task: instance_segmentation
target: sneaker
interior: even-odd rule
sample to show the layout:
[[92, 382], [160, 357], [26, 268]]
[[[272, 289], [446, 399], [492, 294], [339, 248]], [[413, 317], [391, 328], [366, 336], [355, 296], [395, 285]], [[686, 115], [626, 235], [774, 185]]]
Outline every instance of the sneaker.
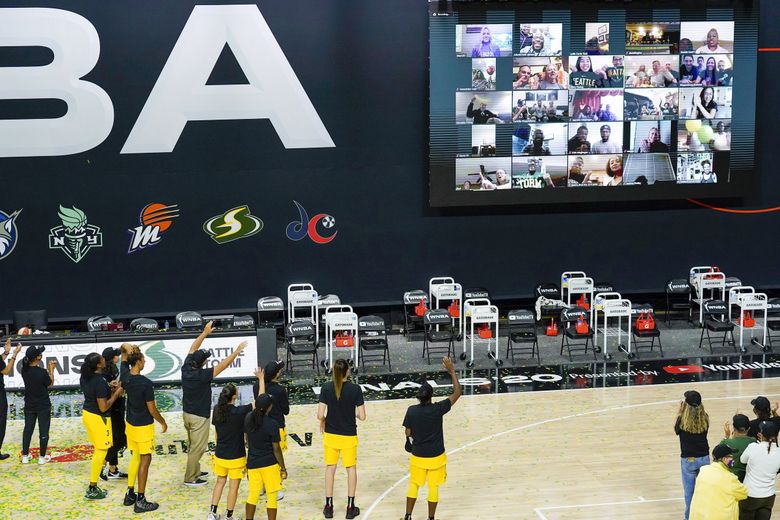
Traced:
[[204, 471], [200, 473], [200, 477], [206, 477], [210, 474], [209, 473]]
[[32, 458], [32, 456], [30, 455], [22, 455], [21, 462], [23, 464], [29, 464]]
[[134, 507], [134, 513], [140, 513], [149, 512], [157, 510], [159, 508], [159, 504], [154, 502], [149, 502], [145, 498], [136, 500]]
[[324, 518], [329, 519], [333, 518], [333, 508], [332, 504], [331, 506], [326, 505], [323, 509], [323, 514]]
[[208, 520], [220, 520], [220, 516], [212, 512], [209, 512], [207, 519]]
[[134, 505], [137, 499], [137, 494], [133, 491], [128, 490], [125, 495], [123, 502], [124, 507], [125, 506], [130, 506]]
[[106, 481], [108, 480], [108, 475], [107, 477], [108, 471], [108, 466], [104, 466], [99, 475], [101, 480]]
[[0, 453], [0, 460], [5, 460], [9, 458], [10, 458], [10, 454], [6, 454]]
[[107, 494], [107, 491], [100, 488], [96, 486], [97, 487], [89, 487], [85, 495], [88, 500], [100, 500], [106, 498]]
[[199, 478], [192, 482], [184, 482], [185, 487], [186, 486], [193, 487], [199, 487], [207, 484], [209, 483], [205, 480]]
[[116, 471], [118, 472], [111, 472], [110, 469], [107, 473], [107, 479], [111, 480], [124, 479], [128, 477], [127, 473], [124, 473], [118, 470]]
[[360, 515], [360, 510], [358, 506], [354, 506], [351, 508], [347, 507], [346, 515], [345, 519], [353, 519]]
[[284, 498], [285, 495], [283, 491], [281, 490], [280, 489], [277, 493], [277, 500], [280, 501]]
[[46, 455], [46, 456], [38, 458], [38, 464], [40, 465], [44, 465], [48, 463], [51, 459], [50, 455]]

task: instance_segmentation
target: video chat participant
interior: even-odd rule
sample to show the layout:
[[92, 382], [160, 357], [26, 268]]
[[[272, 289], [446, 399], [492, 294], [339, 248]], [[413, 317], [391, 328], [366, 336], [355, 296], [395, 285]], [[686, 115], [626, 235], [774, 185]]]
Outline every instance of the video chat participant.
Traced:
[[242, 342], [233, 352], [217, 365], [213, 367], [205, 367], [207, 359], [211, 356], [211, 352], [207, 350], [200, 350], [202, 343], [213, 332], [213, 322], [209, 321], [205, 326], [202, 332], [193, 342], [181, 368], [182, 386], [182, 417], [187, 436], [188, 447], [187, 462], [184, 478], [184, 485], [194, 487], [205, 485], [207, 481], [201, 478], [207, 474], [201, 471], [200, 460], [207, 447], [209, 432], [209, 420], [211, 412], [211, 382], [230, 365], [246, 346], [247, 342]]
[[609, 125], [602, 125], [600, 128], [600, 134], [601, 140], [592, 144], [591, 149], [594, 154], [613, 154], [622, 152], [622, 144], [610, 140], [611, 133], [611, 129]]
[[490, 28], [486, 26], [482, 28], [481, 35], [481, 41], [473, 47], [471, 54], [472, 58], [498, 57], [502, 55], [499, 46], [493, 42]]
[[444, 445], [443, 426], [443, 416], [448, 413], [463, 393], [451, 358], [445, 357], [441, 362], [451, 377], [453, 388], [452, 394], [445, 399], [432, 404], [433, 388], [428, 382], [423, 383], [418, 390], [417, 397], [420, 403], [409, 407], [403, 421], [406, 439], [406, 451], [410, 452], [410, 482], [407, 493], [405, 520], [412, 520], [412, 514], [419, 492], [419, 488], [427, 483], [428, 487], [428, 519], [433, 520], [439, 500], [438, 488], [446, 482], [446, 467], [447, 459]]
[[491, 118], [499, 118], [496, 114], [487, 109], [487, 103], [483, 101], [480, 102], [480, 109], [474, 109], [474, 104], [477, 99], [475, 95], [471, 100], [467, 108], [466, 117], [469, 118], [473, 118], [473, 124], [488, 124]]

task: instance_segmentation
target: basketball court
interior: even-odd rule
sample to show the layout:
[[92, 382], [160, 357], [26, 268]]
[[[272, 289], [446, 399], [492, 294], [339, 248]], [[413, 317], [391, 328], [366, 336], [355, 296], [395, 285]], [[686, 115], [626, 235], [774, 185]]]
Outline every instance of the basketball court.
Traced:
[[[701, 391], [711, 422], [709, 441], [712, 447], [722, 438], [722, 425], [738, 410], [751, 416], [749, 401], [758, 394], [780, 400], [780, 380], [770, 378], [700, 383], [463, 396], [445, 420], [445, 439], [448, 451], [448, 481], [442, 489], [437, 519], [511, 519], [572, 520], [620, 518], [669, 519], [681, 517], [683, 504], [679, 468], [679, 445], [672, 427], [682, 392], [693, 387]], [[55, 461], [45, 466], [21, 465], [17, 456], [0, 464], [0, 492], [6, 514], [28, 518], [129, 518], [137, 516], [120, 504], [125, 489], [123, 480], [104, 483], [110, 494], [105, 501], [90, 502], [82, 498], [89, 469], [88, 453], [82, 453], [83, 461], [56, 462], [65, 451], [75, 453], [86, 441], [80, 418], [53, 419], [50, 444]], [[367, 401], [367, 420], [359, 425], [358, 489], [357, 504], [362, 508], [361, 519], [394, 520], [402, 517], [407, 485], [407, 455], [403, 449], [402, 421], [406, 408], [413, 400]], [[297, 435], [301, 443], [289, 438], [290, 448], [285, 456], [290, 476], [284, 500], [279, 503], [279, 518], [320, 519], [324, 493], [321, 434], [316, 429], [315, 404], [293, 406], [288, 421], [288, 433]], [[147, 494], [161, 503], [160, 511], [148, 514], [151, 518], [182, 519], [207, 515], [214, 478], [209, 476], [209, 485], [194, 489], [181, 485], [185, 458], [178, 441], [185, 438], [180, 412], [165, 413], [170, 431], [155, 438], [162, 449], [154, 456]], [[346, 497], [346, 476], [340, 468], [335, 489], [336, 519], [342, 515]], [[6, 451], [18, 454], [22, 420], [10, 420]], [[242, 518], [247, 486], [242, 482], [236, 514]], [[424, 518], [426, 489], [422, 489], [415, 518]], [[311, 446], [306, 446], [306, 432], [313, 433]], [[121, 458], [119, 468], [126, 469], [127, 457]]]

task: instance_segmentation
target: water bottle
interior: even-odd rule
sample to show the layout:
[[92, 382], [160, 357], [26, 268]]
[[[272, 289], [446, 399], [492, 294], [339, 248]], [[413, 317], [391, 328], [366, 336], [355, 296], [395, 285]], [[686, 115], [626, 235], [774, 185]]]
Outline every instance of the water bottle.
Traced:
[[166, 319], [164, 322], [164, 329], [167, 330], [169, 329], [169, 325], [170, 325], [168, 320]]

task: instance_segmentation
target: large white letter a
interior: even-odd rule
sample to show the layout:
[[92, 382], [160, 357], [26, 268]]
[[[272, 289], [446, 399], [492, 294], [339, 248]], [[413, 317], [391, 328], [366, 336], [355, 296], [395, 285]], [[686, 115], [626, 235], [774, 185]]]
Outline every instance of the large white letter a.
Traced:
[[[335, 147], [334, 143], [262, 15], [256, 5], [236, 5], [195, 7], [179, 38], [123, 148], [121, 153], [141, 153], [172, 152], [187, 122], [193, 120], [270, 119], [285, 148], [310, 148]], [[226, 43], [230, 47], [249, 82], [249, 85], [205, 85]]]

